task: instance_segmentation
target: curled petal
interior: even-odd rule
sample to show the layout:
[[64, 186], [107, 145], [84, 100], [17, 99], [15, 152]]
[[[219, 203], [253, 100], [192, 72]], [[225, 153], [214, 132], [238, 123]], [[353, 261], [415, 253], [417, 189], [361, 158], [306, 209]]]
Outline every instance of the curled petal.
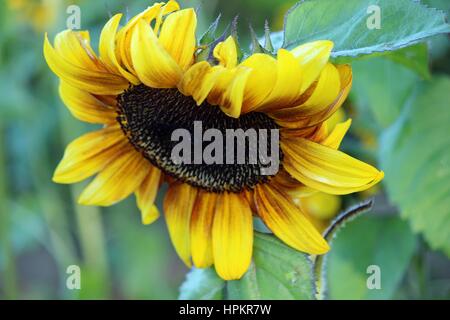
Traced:
[[193, 62], [194, 58], [194, 54], [196, 47], [196, 41], [195, 34], [197, 22], [195, 11], [192, 9], [184, 9], [171, 14], [167, 17], [162, 26], [159, 41], [165, 49], [173, 58], [178, 64], [182, 70], [186, 70]]
[[137, 205], [141, 212], [142, 223], [146, 225], [150, 224], [156, 220], [159, 216], [159, 212], [157, 208], [154, 204], [159, 186], [161, 177], [161, 172], [158, 168], [151, 166], [147, 175], [144, 179], [139, 187], [135, 192], [136, 196]]
[[320, 142], [320, 144], [327, 146], [334, 149], [338, 149], [342, 141], [345, 136], [351, 125], [352, 121], [353, 120], [349, 119], [345, 122], [336, 124], [335, 128], [333, 130], [325, 139]]
[[216, 66], [213, 71], [218, 73], [216, 81], [210, 94], [208, 97], [208, 102], [213, 105], [218, 105], [224, 113], [233, 118], [238, 118], [241, 113], [242, 106], [244, 98], [244, 92], [251, 70], [249, 68], [242, 66], [229, 70], [219, 66]]
[[237, 49], [236, 44], [233, 37], [229, 36], [225, 41], [218, 43], [214, 49], [213, 53], [214, 57], [218, 60], [220, 64], [226, 68], [232, 68], [236, 67], [237, 63]]
[[[93, 69], [88, 65], [82, 65], [81, 59], [77, 62], [75, 58], [68, 58], [59, 51], [52, 47], [46, 34], [44, 45], [44, 56], [51, 70], [60, 78], [76, 88], [92, 93], [102, 95], [115, 95], [124, 91], [129, 86], [128, 81], [122, 77], [111, 73], [106, 70]], [[79, 47], [82, 46], [80, 42]], [[82, 59], [85, 60], [86, 56]]]
[[269, 114], [272, 116], [280, 126], [287, 128], [307, 128], [315, 126], [325, 121], [329, 118], [340, 108], [347, 98], [352, 86], [352, 71], [350, 65], [338, 65], [336, 67], [339, 73], [340, 79], [341, 89], [335, 101], [321, 111], [314, 114], [305, 116], [301, 108], [299, 109], [291, 108], [290, 112], [283, 112], [286, 110], [279, 110]]
[[115, 72], [120, 74], [124, 77], [130, 82], [136, 85], [139, 84], [139, 80], [131, 73], [124, 68], [119, 62], [116, 55], [116, 36], [120, 21], [122, 17], [122, 14], [115, 14], [106, 24], [102, 30], [100, 37], [99, 44], [99, 50], [101, 59], [109, 68]]
[[251, 69], [250, 75], [246, 84], [244, 95], [243, 112], [249, 112], [257, 108], [272, 91], [274, 81], [277, 79], [277, 64], [275, 59], [266, 54], [254, 54], [243, 61], [240, 65]]
[[176, 86], [181, 78], [182, 72], [180, 68], [175, 61], [163, 47], [159, 42], [151, 27], [144, 21], [144, 20], [140, 20], [137, 25], [133, 33], [131, 44], [131, 54], [134, 67], [139, 78], [146, 86], [157, 88], [172, 88]]
[[322, 71], [326, 65], [329, 59], [332, 49], [334, 45], [333, 42], [326, 40], [320, 40], [318, 41], [310, 42], [299, 46], [292, 50], [291, 51], [296, 58], [300, 65], [302, 70], [302, 78], [301, 93], [307, 90], [310, 86], [319, 76]]
[[[134, 67], [132, 62], [131, 51], [131, 42], [133, 33], [135, 28], [140, 20], [144, 20], [148, 24], [149, 24], [156, 19], [159, 25], [161, 20], [163, 16], [172, 12], [180, 9], [179, 5], [175, 0], [170, 0], [164, 6], [164, 3], [156, 3], [142, 12], [130, 19], [130, 21], [118, 32], [117, 36], [117, 40], [116, 55], [120, 63], [121, 62], [126, 66], [127, 70], [135, 74]], [[158, 32], [156, 27], [154, 33]]]
[[215, 84], [220, 73], [218, 70], [213, 68], [207, 61], [202, 61], [195, 64], [186, 71], [183, 75], [182, 79], [178, 85], [178, 89], [186, 96], [192, 96], [197, 103], [197, 105], [201, 105], [207, 97]]
[[364, 190], [369, 188], [379, 182], [384, 176], [383, 172], [338, 150], [301, 138], [294, 140], [285, 140], [281, 146], [285, 156], [284, 163], [284, 167], [287, 172], [296, 179], [306, 185], [320, 191], [332, 194], [347, 194]]

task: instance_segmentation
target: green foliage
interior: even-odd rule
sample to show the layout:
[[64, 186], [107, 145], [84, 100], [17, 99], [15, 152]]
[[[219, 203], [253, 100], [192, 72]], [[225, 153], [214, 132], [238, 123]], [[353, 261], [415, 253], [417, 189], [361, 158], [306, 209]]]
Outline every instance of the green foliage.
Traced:
[[385, 57], [374, 57], [372, 58], [355, 61], [352, 65], [354, 77], [353, 88], [351, 92], [351, 98], [361, 113], [371, 113], [380, 127], [384, 128], [388, 126], [397, 119], [401, 112], [402, 107], [412, 92], [419, 78], [412, 70]]
[[[332, 249], [328, 255], [328, 261], [320, 272], [315, 272], [317, 280], [323, 270], [328, 289], [325, 296], [332, 299], [388, 299], [392, 297], [403, 276], [416, 247], [416, 239], [405, 222], [394, 216], [378, 217], [374, 216], [360, 217], [350, 223], [348, 221], [368, 209], [372, 203], [368, 203], [357, 207], [343, 218], [337, 220], [348, 223], [337, 223], [329, 233], [328, 241], [332, 242]], [[218, 277], [213, 269], [192, 269], [181, 288], [180, 299], [315, 299], [311, 259], [307, 256], [288, 247], [271, 235], [256, 233], [254, 248], [253, 262], [245, 275], [239, 280], [225, 282]], [[378, 265], [381, 270], [381, 290], [368, 290], [366, 283], [368, 276], [367, 267], [371, 265]], [[331, 240], [336, 235], [336, 240]]]
[[176, 271], [180, 266], [173, 263], [177, 259], [173, 255], [173, 250], [164, 225], [162, 219], [149, 226], [142, 225], [139, 218], [139, 214], [133, 207], [135, 206], [134, 199], [126, 203], [118, 205], [116, 210], [108, 209], [107, 216], [110, 223], [110, 232], [116, 235], [109, 243], [113, 255], [111, 258], [117, 282], [124, 296], [139, 299], [174, 299], [177, 294], [177, 288], [183, 277], [182, 273]]
[[[373, 200], [370, 200], [352, 207], [338, 215], [331, 223], [329, 227], [325, 231], [323, 235], [326, 241], [330, 244], [332, 249], [334, 249], [333, 241], [336, 236], [340, 231], [343, 228], [350, 222], [372, 208], [373, 204]], [[329, 254], [325, 254], [327, 255], [316, 256], [314, 263], [314, 275], [316, 286], [316, 297], [321, 300], [325, 298], [327, 287], [327, 264], [326, 264]]]
[[385, 181], [391, 200], [400, 207], [402, 216], [409, 220], [414, 231], [422, 233], [432, 248], [442, 250], [450, 257], [450, 164], [450, 137], [448, 130], [450, 119], [449, 103], [450, 99], [450, 78], [441, 76], [428, 83], [424, 83], [419, 86], [415, 95], [411, 96], [399, 119], [382, 135], [381, 143], [380, 162], [386, 174]]
[[219, 24], [221, 16], [219, 14], [218, 16], [214, 21], [208, 28], [205, 33], [201, 36], [199, 40], [199, 44], [203, 46], [206, 45], [210, 44], [216, 40], [216, 34], [217, 28]]
[[255, 233], [254, 249], [253, 256], [253, 264], [249, 270], [240, 281], [229, 281], [227, 285], [227, 299], [296, 299], [307, 300], [314, 299], [314, 289], [312, 277], [312, 264], [307, 255], [299, 252], [285, 245], [273, 236], [259, 233]]
[[[325, 39], [332, 40], [335, 44], [333, 52], [333, 57], [365, 55], [377, 52], [392, 51], [406, 47], [431, 36], [450, 31], [450, 27], [445, 20], [445, 14], [435, 9], [429, 8], [411, 0], [379, 0], [375, 1], [369, 0], [306, 0], [301, 2], [288, 13], [285, 26], [284, 48], [292, 48], [300, 44], [315, 40], [321, 40]], [[371, 14], [367, 9], [372, 5], [378, 5], [381, 9], [381, 29], [374, 29], [370, 30], [367, 26], [367, 20]]]
[[[397, 217], [376, 217], [372, 215], [357, 218], [340, 231], [333, 243], [333, 248], [329, 255], [327, 268], [328, 272], [327, 277], [328, 299], [391, 299], [402, 278], [416, 247], [416, 241], [414, 236], [410, 231], [408, 225]], [[368, 289], [366, 281], [369, 276], [366, 269], [371, 265], [376, 265], [380, 267], [381, 273], [381, 289]]]
[[223, 290], [225, 286], [225, 281], [218, 276], [213, 268], [201, 269], [196, 269], [194, 268], [187, 274], [186, 279], [180, 288], [180, 292], [179, 299], [200, 300], [219, 300], [223, 298]]
[[[272, 44], [272, 52], [275, 52], [282, 47], [283, 43], [284, 35], [284, 33], [280, 31], [276, 32], [271, 32], [270, 35], [270, 41]], [[265, 41], [266, 37], [266, 34], [264, 38], [265, 39], [260, 39], [260, 43], [261, 42]]]
[[418, 74], [423, 78], [429, 80], [431, 77], [429, 66], [429, 58], [428, 47], [424, 42], [419, 44], [415, 45], [391, 52], [385, 55], [385, 57], [397, 63], [405, 66], [416, 72]]
[[[226, 282], [226, 286], [224, 298], [229, 299], [294, 299], [309, 300], [314, 299], [314, 287], [312, 273], [312, 264], [308, 256], [285, 245], [273, 236], [255, 232], [253, 262], [246, 274], [239, 280]], [[217, 299], [222, 297], [220, 291], [224, 285], [224, 281], [218, 278], [213, 269], [193, 269], [188, 275], [181, 289], [180, 299]]]

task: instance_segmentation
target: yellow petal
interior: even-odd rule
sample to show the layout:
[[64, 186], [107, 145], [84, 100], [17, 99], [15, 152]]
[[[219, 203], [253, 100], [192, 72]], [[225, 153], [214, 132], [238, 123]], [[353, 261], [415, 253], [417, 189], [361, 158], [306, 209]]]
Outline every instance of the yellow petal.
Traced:
[[189, 233], [191, 216], [195, 201], [197, 192], [197, 189], [185, 183], [178, 183], [170, 186], [166, 194], [163, 207], [167, 225], [171, 239], [177, 253], [184, 263], [189, 267], [191, 267], [190, 255], [191, 255], [190, 235]]
[[346, 113], [345, 112], [342, 108], [338, 108], [325, 122], [322, 122], [327, 124], [328, 129], [334, 129], [337, 124], [343, 122], [344, 122], [347, 117]]
[[214, 215], [215, 205], [217, 198], [217, 194], [204, 191], [200, 191], [197, 196], [191, 219], [190, 228], [190, 239], [193, 264], [199, 268], [205, 268], [211, 266], [213, 263], [212, 238], [212, 227]]
[[341, 85], [339, 73], [335, 66], [330, 63], [328, 63], [323, 70], [316, 85], [312, 90], [311, 94], [305, 102], [298, 106], [290, 108], [286, 108], [273, 112], [277, 117], [285, 115], [283, 116], [289, 117], [289, 115], [294, 114], [298, 117], [308, 117], [312, 115], [317, 114], [327, 109], [337, 98], [341, 89]]
[[245, 87], [251, 71], [249, 68], [242, 66], [229, 70], [218, 66], [213, 68], [218, 74], [216, 81], [208, 97], [208, 102], [213, 105], [218, 105], [224, 113], [233, 118], [238, 118], [241, 113]]
[[220, 72], [216, 72], [217, 69], [213, 69], [208, 62], [202, 61], [197, 63], [191, 67], [183, 74], [183, 78], [178, 85], [178, 89], [186, 96], [192, 96], [197, 103], [197, 105], [201, 105], [204, 101], [212, 89]]
[[233, 37], [229, 36], [225, 41], [218, 43], [214, 49], [213, 54], [215, 58], [219, 61], [219, 64], [227, 68], [232, 68], [236, 67], [237, 63], [237, 49], [236, 44]]
[[170, 0], [167, 4], [161, 3], [156, 3], [142, 12], [130, 19], [126, 25], [118, 32], [117, 36], [117, 40], [116, 55], [119, 61], [123, 63], [129, 71], [135, 74], [134, 68], [131, 57], [131, 40], [134, 29], [140, 20], [144, 20], [149, 25], [154, 19], [162, 18], [163, 15], [168, 14], [174, 11], [179, 10], [179, 5], [176, 1]]
[[163, 47], [162, 47], [152, 29], [144, 20], [140, 20], [137, 25], [133, 33], [131, 44], [131, 54], [134, 68], [140, 80], [149, 87], [160, 88], [175, 88], [181, 77], [182, 71], [175, 61]]
[[273, 81], [272, 79], [273, 88], [270, 93], [270, 94], [265, 100], [259, 110], [264, 111], [292, 106], [291, 105], [300, 98], [301, 92], [302, 78], [303, 76], [301, 66], [292, 53], [284, 49], [279, 49], [277, 56], [277, 75]]
[[256, 187], [255, 198], [258, 214], [263, 220], [269, 229], [273, 231], [275, 235], [288, 245], [300, 251], [312, 254], [324, 254], [329, 250], [329, 246], [318, 231], [314, 227], [312, 223], [307, 219], [305, 215], [293, 202], [290, 197], [275, 187], [265, 184], [261, 184]]
[[352, 86], [352, 71], [350, 65], [337, 65], [336, 67], [340, 76], [341, 89], [335, 101], [321, 112], [317, 113], [317, 114], [305, 116], [301, 108], [292, 108], [288, 111], [280, 110], [270, 113], [270, 115], [281, 127], [294, 129], [301, 128], [309, 128], [317, 125], [325, 121], [329, 118], [340, 108], [347, 98]]
[[285, 191], [289, 195], [294, 198], [312, 195], [318, 191], [303, 185], [303, 184], [296, 180], [292, 177], [284, 170], [280, 170], [276, 176], [271, 180], [271, 183], [277, 186]]
[[133, 64], [131, 56], [131, 41], [134, 30], [138, 22], [143, 19], [149, 24], [153, 20], [154, 20], [158, 13], [161, 9], [162, 3], [156, 3], [152, 6], [147, 8], [147, 9], [130, 19], [124, 27], [118, 32], [117, 36], [117, 40], [116, 55], [119, 61], [123, 63], [125, 66], [131, 73], [136, 74]]
[[191, 8], [189, 9], [181, 10], [171, 14], [167, 17], [162, 26], [159, 41], [166, 50], [178, 64], [182, 70], [186, 70], [192, 63], [194, 59], [194, 54], [196, 47], [196, 41], [195, 34], [197, 22], [195, 11]]
[[318, 123], [326, 120], [330, 118], [342, 105], [347, 98], [350, 91], [352, 87], [352, 70], [350, 65], [337, 65], [336, 67], [340, 75], [341, 91], [338, 96], [334, 103], [330, 105], [330, 107], [323, 113], [313, 117], [312, 118], [311, 122]]
[[235, 193], [224, 193], [219, 195], [216, 205], [213, 227], [213, 249], [215, 269], [219, 276], [226, 280], [233, 280], [240, 279], [247, 270], [251, 262], [253, 239], [253, 228], [252, 213], [248, 203], [243, 196]]
[[335, 128], [333, 130], [324, 140], [320, 142], [321, 144], [329, 147], [334, 149], [338, 149], [345, 135], [349, 129], [351, 125], [352, 120], [350, 119], [349, 119], [345, 122], [336, 124]]
[[100, 36], [99, 45], [100, 58], [108, 67], [116, 73], [120, 74], [124, 77], [130, 82], [136, 85], [139, 84], [139, 80], [132, 74], [123, 68], [120, 64], [117, 58], [116, 53], [116, 36], [120, 21], [122, 17], [122, 14], [116, 14], [107, 22], [103, 28]]
[[275, 59], [266, 54], [253, 54], [239, 65], [252, 69], [251, 70], [245, 89], [243, 107], [243, 112], [249, 112], [257, 108], [264, 99], [272, 92], [273, 84], [277, 78], [277, 64]]
[[330, 63], [325, 66], [316, 85], [311, 90], [310, 96], [300, 105], [293, 107], [280, 109], [273, 112], [276, 117], [286, 117], [288, 118], [294, 114], [296, 118], [301, 117], [309, 117], [328, 109], [331, 104], [336, 100], [341, 90], [340, 75], [336, 67]]
[[154, 204], [152, 204], [144, 211], [141, 210], [141, 220], [142, 224], [147, 225], [151, 224], [159, 218], [160, 214], [160, 213], [157, 206]]
[[163, 23], [163, 17], [168, 14], [181, 9], [179, 5], [176, 1], [172, 0], [169, 1], [169, 2], [164, 5], [163, 6], [159, 11], [158, 16], [157, 14], [154, 29], [155, 34], [158, 34], [162, 23]]
[[323, 70], [320, 75], [316, 86], [311, 96], [307, 99], [302, 108], [306, 114], [313, 113], [324, 109], [335, 101], [341, 89], [339, 72], [333, 64], [328, 63]]
[[287, 108], [298, 105], [301, 100], [304, 93], [319, 76], [327, 63], [334, 43], [327, 41], [316, 41], [299, 46], [290, 52], [284, 49], [279, 49], [277, 57], [278, 73], [274, 87], [270, 95], [266, 99], [260, 109], [266, 111]]
[[107, 124], [116, 123], [116, 119], [117, 115], [113, 108], [108, 106], [91, 94], [85, 91], [76, 88], [64, 82], [60, 82], [59, 93], [64, 103], [68, 108], [74, 117], [84, 122], [102, 124]]
[[56, 169], [53, 177], [53, 181], [59, 183], [73, 183], [81, 181], [95, 174], [101, 170], [111, 161], [122, 153], [127, 142], [119, 126], [113, 126], [83, 135], [72, 142], [66, 148], [63, 158]]
[[105, 166], [99, 174], [94, 179], [83, 191], [79, 198], [79, 203], [85, 205], [110, 206], [126, 198], [138, 188], [148, 173], [150, 166], [149, 162], [140, 153], [133, 149], [122, 154]]
[[54, 49], [49, 42], [46, 34], [44, 45], [44, 56], [50, 68], [58, 77], [75, 87], [88, 92], [101, 95], [115, 95], [121, 93], [129, 86], [128, 81], [120, 76], [104, 71], [89, 69], [89, 65], [74, 64], [74, 58], [67, 58]]
[[383, 172], [379, 171], [375, 168], [340, 151], [334, 149], [302, 138], [294, 140], [287, 140], [283, 142], [281, 146], [285, 156], [283, 163], [285, 170], [289, 172], [293, 177], [305, 185], [330, 194], [347, 194], [364, 190], [369, 188], [380, 181], [384, 176]]
[[90, 45], [90, 37], [88, 31], [78, 31], [66, 30], [57, 34], [55, 38], [55, 50], [63, 57], [72, 64], [84, 67], [84, 68], [92, 70], [100, 70], [104, 69], [102, 63], [98, 59]]
[[334, 45], [333, 42], [326, 40], [321, 40], [304, 44], [297, 47], [291, 51], [296, 58], [300, 65], [302, 70], [302, 79], [301, 92], [304, 92], [319, 76], [329, 59], [332, 49]]
[[157, 208], [154, 204], [159, 186], [161, 176], [161, 172], [158, 168], [151, 166], [147, 175], [139, 187], [136, 191], [136, 195], [137, 205], [141, 212], [142, 223], [146, 225], [153, 223], [159, 216], [159, 212]]
[[322, 112], [313, 116], [309, 117], [307, 124], [309, 126], [315, 125], [324, 121], [328, 120], [343, 104], [347, 98], [352, 87], [352, 70], [350, 65], [337, 65], [336, 67], [338, 71], [340, 76], [341, 90], [338, 96], [334, 102], [327, 108]]

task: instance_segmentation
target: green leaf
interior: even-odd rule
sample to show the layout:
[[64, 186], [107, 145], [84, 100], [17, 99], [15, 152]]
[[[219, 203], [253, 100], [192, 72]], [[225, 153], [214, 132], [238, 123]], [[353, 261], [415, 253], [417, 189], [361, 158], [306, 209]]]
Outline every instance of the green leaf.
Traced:
[[312, 270], [312, 264], [308, 256], [293, 249], [285, 245], [273, 236], [255, 232], [253, 262], [248, 271], [241, 280], [231, 281], [227, 282], [227, 299], [298, 299], [307, 300], [314, 299], [314, 288]]
[[416, 95], [412, 97], [400, 117], [381, 137], [380, 165], [385, 171], [385, 182], [391, 200], [400, 207], [402, 216], [409, 220], [413, 230], [422, 233], [432, 248], [440, 249], [450, 256], [450, 190], [450, 137], [449, 133], [450, 113], [449, 103], [450, 99], [450, 78], [442, 76], [435, 79], [431, 82], [420, 85]]
[[187, 275], [186, 279], [180, 288], [180, 292], [179, 299], [184, 300], [218, 300], [222, 299], [223, 295], [223, 289], [225, 285], [225, 281], [218, 276], [213, 268], [201, 269], [197, 269], [193, 268]]
[[[407, 223], [394, 216], [377, 217], [373, 216], [362, 216], [354, 220], [339, 232], [334, 242], [328, 258], [328, 269], [327, 278], [329, 299], [391, 299], [405, 272], [416, 247], [416, 239], [409, 229]], [[367, 272], [367, 268], [373, 264], [380, 268], [381, 289], [368, 289], [367, 284], [368, 277], [372, 274]]]
[[376, 57], [376, 58], [357, 60], [352, 65], [354, 82], [350, 97], [362, 115], [371, 112], [380, 127], [387, 127], [397, 119], [401, 112], [402, 107], [414, 89], [419, 79], [417, 75], [407, 67], [398, 64], [384, 57]]
[[[356, 57], [347, 57], [343, 56], [332, 59], [333, 63], [340, 64], [353, 63], [357, 61], [363, 61], [379, 57], [385, 58], [402, 65], [412, 70], [423, 78], [428, 80], [431, 79], [430, 68], [429, 64], [430, 54], [426, 43], [420, 43], [405, 48], [394, 51], [378, 52], [367, 55], [364, 55]], [[439, 39], [439, 36], [434, 38], [434, 40]]]
[[[290, 10], [286, 18], [285, 27], [285, 35], [283, 47], [291, 49], [300, 44], [316, 40], [328, 39], [333, 41], [335, 45], [332, 55], [333, 57], [367, 55], [375, 52], [394, 51], [411, 45], [431, 36], [443, 33], [450, 32], [450, 26], [445, 22], [446, 15], [441, 11], [427, 7], [415, 1], [407, 0], [304, 0]], [[381, 29], [369, 29], [367, 23], [373, 14], [368, 8], [373, 5], [381, 7]]]
[[448, 0], [422, 0], [422, 4], [423, 3], [431, 7], [433, 7], [442, 10], [448, 15], [450, 14], [450, 6]]
[[[359, 216], [371, 209], [373, 205], [373, 200], [369, 200], [352, 207], [338, 215], [332, 222], [328, 228], [325, 231], [323, 235], [326, 241], [333, 247], [332, 243], [337, 233], [349, 223]], [[314, 261], [314, 273], [316, 284], [316, 297], [321, 300], [324, 299], [326, 291], [326, 276], [327, 272], [326, 267], [326, 262], [329, 254], [325, 254], [316, 257]]]
[[423, 78], [428, 80], [431, 79], [429, 64], [429, 54], [427, 45], [425, 43], [421, 43], [416, 45], [404, 48], [390, 53], [385, 55], [386, 58], [405, 66], [416, 72], [418, 74]]

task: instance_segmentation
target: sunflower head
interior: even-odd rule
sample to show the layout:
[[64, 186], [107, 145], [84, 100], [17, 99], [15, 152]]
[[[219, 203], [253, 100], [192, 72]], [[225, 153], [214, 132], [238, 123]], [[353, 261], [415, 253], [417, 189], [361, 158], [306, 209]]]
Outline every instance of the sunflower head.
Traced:
[[[233, 35], [205, 45], [197, 43], [196, 32], [197, 20], [195, 11], [190, 8], [181, 10], [177, 2], [156, 3], [122, 25], [122, 14], [117, 14], [106, 23], [101, 33], [98, 54], [91, 48], [88, 32], [63, 31], [57, 35], [53, 46], [45, 36], [44, 54], [49, 67], [60, 79], [60, 96], [75, 117], [85, 122], [103, 124], [104, 128], [83, 135], [68, 146], [54, 174], [54, 182], [73, 183], [95, 176], [80, 196], [80, 204], [110, 206], [134, 193], [145, 225], [159, 218], [159, 209], [153, 204], [161, 183], [168, 183], [163, 209], [172, 241], [178, 254], [188, 266], [207, 267], [214, 264], [217, 272], [224, 279], [240, 279], [251, 263], [253, 238], [253, 216], [260, 217], [276, 236], [295, 249], [312, 254], [325, 254], [329, 246], [300, 207], [294, 203], [290, 194], [320, 191], [330, 194], [347, 194], [367, 189], [383, 179], [383, 172], [337, 150], [350, 125], [350, 120], [338, 124], [330, 132], [325, 121], [339, 109], [350, 91], [352, 80], [351, 68], [347, 65], [334, 65], [328, 61], [334, 43], [326, 40], [303, 44], [292, 50], [280, 49], [276, 54], [256, 53], [240, 58], [239, 50]], [[202, 154], [230, 153], [231, 146], [219, 139], [232, 131], [246, 134], [241, 143], [248, 152], [241, 158], [233, 151], [229, 161], [202, 162]], [[198, 123], [205, 133], [200, 142], [194, 139], [188, 145], [192, 161], [179, 163], [173, 160], [172, 153], [177, 144], [172, 138], [176, 129], [195, 137]], [[277, 132], [276, 139], [257, 140], [257, 146], [279, 159], [278, 171], [262, 175], [265, 159], [248, 156], [255, 146], [251, 133]], [[206, 47], [210, 52], [208, 60], [201, 53]]]

